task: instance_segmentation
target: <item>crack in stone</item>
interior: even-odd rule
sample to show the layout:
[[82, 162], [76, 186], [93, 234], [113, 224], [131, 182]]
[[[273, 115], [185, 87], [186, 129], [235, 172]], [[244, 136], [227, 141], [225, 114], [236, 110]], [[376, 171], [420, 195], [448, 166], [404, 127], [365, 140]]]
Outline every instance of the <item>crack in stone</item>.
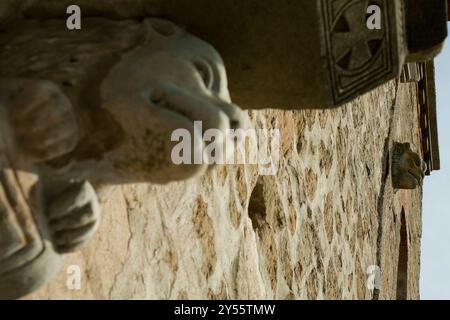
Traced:
[[[157, 205], [160, 214], [161, 224], [161, 229], [164, 237], [168, 242], [168, 248], [176, 248], [175, 242], [172, 238], [166, 223], [164, 215], [164, 211], [159, 201], [158, 200]], [[168, 293], [168, 296], [164, 299], [170, 299], [174, 290], [175, 284], [177, 279], [176, 274], [178, 270], [178, 260], [176, 263], [175, 270], [171, 270], [175, 273], [172, 274], [173, 277], [170, 281], [170, 285]], [[176, 261], [178, 258], [178, 254], [179, 253], [175, 252], [176, 258], [177, 256]], [[173, 215], [176, 210], [175, 208], [172, 212]]]
[[113, 299], [112, 298], [112, 294], [114, 290], [116, 287], [119, 276], [124, 273], [126, 266], [126, 261], [128, 260], [131, 249], [131, 244], [133, 237], [133, 232], [131, 228], [131, 223], [130, 214], [131, 210], [129, 209], [130, 207], [130, 203], [126, 196], [121, 192], [124, 200], [126, 204], [127, 212], [127, 216], [128, 230], [130, 235], [127, 242], [126, 256], [121, 268], [121, 270], [114, 275], [113, 283], [112, 284], [109, 291], [108, 296], [109, 300]]

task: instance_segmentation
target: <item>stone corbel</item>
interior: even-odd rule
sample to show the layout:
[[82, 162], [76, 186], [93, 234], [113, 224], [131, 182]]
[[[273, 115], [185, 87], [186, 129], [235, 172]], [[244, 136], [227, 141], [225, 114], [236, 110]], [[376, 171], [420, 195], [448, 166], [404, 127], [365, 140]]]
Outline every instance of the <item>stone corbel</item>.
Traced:
[[224, 64], [220, 56], [212, 46], [181, 29], [170, 21], [155, 19], [117, 21], [93, 18], [83, 20], [83, 31], [71, 33], [64, 29], [65, 20], [25, 20], [14, 26], [6, 26], [0, 38], [0, 161], [0, 298], [18, 298], [36, 289], [49, 280], [58, 269], [61, 254], [75, 251], [91, 237], [99, 223], [100, 209], [93, 185], [146, 182], [159, 184], [183, 180], [202, 174], [211, 167], [208, 163], [175, 165], [171, 158], [172, 147], [178, 142], [172, 140], [171, 134], [177, 129], [187, 130], [196, 141], [192, 145], [192, 154], [203, 151], [205, 144], [202, 133], [194, 125], [194, 121], [202, 121], [202, 130], [215, 129], [225, 134], [227, 130], [246, 127], [248, 119], [241, 109], [232, 103], [229, 95]]
[[392, 184], [395, 189], [405, 189], [409, 190], [414, 189], [422, 185], [427, 169], [427, 165], [416, 152], [412, 151], [410, 143], [395, 143], [393, 149], [392, 163], [391, 168], [392, 180]]

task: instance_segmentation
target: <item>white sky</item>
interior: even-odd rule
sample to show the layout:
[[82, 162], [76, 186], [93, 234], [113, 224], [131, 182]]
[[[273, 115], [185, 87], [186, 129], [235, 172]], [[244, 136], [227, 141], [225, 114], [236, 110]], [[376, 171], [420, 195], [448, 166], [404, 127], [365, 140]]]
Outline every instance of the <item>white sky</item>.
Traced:
[[439, 141], [441, 162], [441, 171], [434, 171], [431, 176], [425, 179], [424, 186], [423, 219], [423, 229], [421, 255], [421, 275], [420, 284], [421, 299], [450, 299], [450, 186], [450, 39], [448, 39], [444, 50], [436, 59], [437, 112], [438, 118]]

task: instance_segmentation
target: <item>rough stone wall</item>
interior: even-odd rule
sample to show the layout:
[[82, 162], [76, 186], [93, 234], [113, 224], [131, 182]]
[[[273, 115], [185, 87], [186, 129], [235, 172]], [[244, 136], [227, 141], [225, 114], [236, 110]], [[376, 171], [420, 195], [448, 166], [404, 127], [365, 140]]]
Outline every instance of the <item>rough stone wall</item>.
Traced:
[[[421, 226], [421, 190], [393, 192], [390, 179], [389, 160], [393, 141], [408, 141], [418, 147], [416, 102], [414, 84], [399, 84], [396, 98], [396, 82], [391, 82], [339, 109], [324, 111], [249, 111], [255, 126], [259, 128], [281, 128], [281, 161], [277, 176], [259, 176], [255, 166], [228, 166], [216, 168], [202, 178], [165, 186], [133, 185], [110, 188], [102, 191], [103, 219], [99, 232], [86, 248], [79, 253], [68, 256], [59, 275], [43, 289], [27, 298], [34, 299], [77, 299], [81, 298], [110, 299], [340, 299], [373, 299], [373, 292], [366, 287], [366, 269], [373, 264], [381, 267], [381, 284], [380, 299], [396, 299], [396, 292], [402, 206], [406, 214], [408, 236], [408, 298], [418, 298], [419, 266]], [[81, 267], [83, 274], [81, 291], [71, 291], [66, 288], [67, 266], [76, 264]]]

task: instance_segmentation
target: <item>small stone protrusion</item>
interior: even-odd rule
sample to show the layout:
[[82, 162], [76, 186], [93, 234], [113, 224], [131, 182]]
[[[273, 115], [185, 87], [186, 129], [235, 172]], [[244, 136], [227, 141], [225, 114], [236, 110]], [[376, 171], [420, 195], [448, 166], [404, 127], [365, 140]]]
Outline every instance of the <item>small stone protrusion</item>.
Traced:
[[394, 151], [391, 170], [393, 187], [397, 189], [414, 189], [423, 184], [422, 183], [427, 169], [427, 166], [417, 153], [413, 152], [411, 149], [410, 143], [396, 143], [394, 147]]

